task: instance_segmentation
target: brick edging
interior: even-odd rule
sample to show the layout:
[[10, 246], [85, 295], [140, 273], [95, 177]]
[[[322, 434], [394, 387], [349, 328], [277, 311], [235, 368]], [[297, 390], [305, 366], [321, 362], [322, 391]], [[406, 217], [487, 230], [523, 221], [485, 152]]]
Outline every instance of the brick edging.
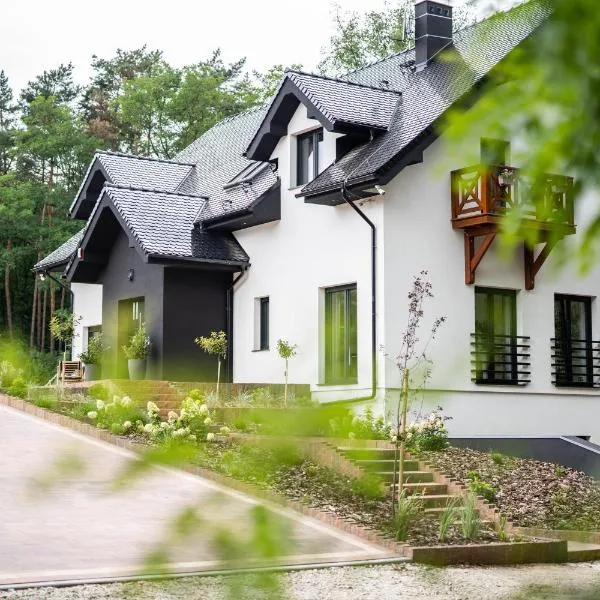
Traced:
[[[350, 523], [335, 515], [312, 508], [293, 500], [288, 499], [268, 491], [199, 466], [186, 464], [177, 468], [186, 472], [199, 476], [235, 490], [292, 510], [359, 538], [372, 544], [393, 552], [402, 557], [412, 558], [412, 549], [406, 544], [402, 544], [386, 538], [375, 531], [355, 523]], [[140, 455], [147, 447], [132, 441], [128, 438], [116, 436], [107, 431], [58, 413], [34, 405], [22, 399], [0, 394], [0, 405], [5, 405], [93, 438], [131, 451]]]

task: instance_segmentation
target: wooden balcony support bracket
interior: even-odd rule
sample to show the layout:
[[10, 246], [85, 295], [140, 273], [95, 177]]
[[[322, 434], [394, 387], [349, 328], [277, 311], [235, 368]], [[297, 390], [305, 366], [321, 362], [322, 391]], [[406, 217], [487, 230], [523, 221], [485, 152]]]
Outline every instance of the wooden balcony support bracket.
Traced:
[[496, 237], [496, 231], [489, 231], [483, 234], [483, 240], [477, 249], [475, 249], [475, 241], [479, 234], [472, 233], [465, 230], [464, 235], [465, 263], [465, 284], [470, 285], [475, 283], [475, 273], [477, 268]]
[[533, 290], [535, 286], [535, 278], [546, 260], [557, 243], [558, 239], [552, 238], [545, 242], [545, 243], [539, 254], [535, 258], [535, 249], [526, 244], [524, 246], [524, 261], [525, 283], [525, 290]]

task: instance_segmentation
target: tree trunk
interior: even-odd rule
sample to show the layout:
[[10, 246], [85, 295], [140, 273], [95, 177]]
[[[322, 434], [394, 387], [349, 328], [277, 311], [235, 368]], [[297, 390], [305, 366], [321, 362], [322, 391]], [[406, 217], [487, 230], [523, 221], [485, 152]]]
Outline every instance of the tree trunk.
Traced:
[[46, 287], [43, 291], [42, 319], [41, 328], [40, 352], [44, 351], [45, 342], [46, 326], [47, 300], [47, 291]]
[[37, 308], [37, 312], [36, 325], [37, 329], [36, 344], [36, 348], [39, 348], [41, 341], [41, 327], [42, 317], [41, 294], [41, 290], [38, 284], [37, 297], [37, 303], [36, 301]]
[[34, 284], [32, 306], [31, 320], [30, 337], [30, 350], [33, 350], [34, 346], [36, 326], [36, 316], [38, 289], [38, 276], [36, 275], [34, 280]]
[[[56, 304], [55, 291], [54, 285], [51, 284], [50, 293], [50, 321], [53, 317], [55, 312]], [[50, 331], [50, 336], [49, 351], [52, 353], [55, 349], [55, 340]]]
[[219, 356], [218, 361], [217, 384], [216, 387], [216, 401], [218, 407], [219, 397], [219, 391], [220, 379], [221, 363], [221, 359]]
[[[6, 314], [7, 328], [9, 336], [12, 340], [13, 336], [12, 309], [11, 297], [10, 282], [10, 256], [8, 256], [5, 268], [5, 277], [4, 282], [6, 305]], [[10, 255], [10, 251], [12, 248], [12, 244], [11, 240], [8, 240], [7, 247], [8, 254]]]
[[284, 375], [285, 379], [284, 392], [284, 405], [287, 409], [288, 391], [288, 360], [286, 357], [285, 362], [285, 371]]

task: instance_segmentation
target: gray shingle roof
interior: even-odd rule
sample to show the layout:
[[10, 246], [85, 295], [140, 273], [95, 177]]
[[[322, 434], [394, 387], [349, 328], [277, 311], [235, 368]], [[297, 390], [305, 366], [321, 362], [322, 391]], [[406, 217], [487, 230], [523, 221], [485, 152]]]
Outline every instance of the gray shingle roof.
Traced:
[[108, 197], [145, 253], [162, 257], [206, 261], [248, 263], [248, 256], [230, 233], [220, 232], [206, 232], [194, 227], [198, 215], [207, 200], [195, 196], [137, 189], [106, 186], [104, 194]]
[[175, 191], [192, 171], [193, 164], [182, 162], [140, 157], [119, 153], [104, 151], [99, 151], [96, 156], [110, 177], [110, 183], [123, 186], [140, 187], [169, 192]]
[[71, 257], [76, 251], [83, 236], [85, 229], [85, 227], [70, 238], [50, 254], [35, 264], [34, 271], [52, 270], [54, 268], [67, 264]]
[[[278, 182], [278, 178], [267, 163], [256, 163], [251, 165], [233, 180], [238, 180], [231, 183], [224, 188], [215, 193], [200, 214], [199, 221], [211, 220], [227, 214], [250, 208], [260, 197]], [[244, 180], [243, 175], [248, 170], [254, 171]]]
[[347, 80], [338, 79], [295, 71], [288, 71], [285, 76], [297, 85], [310, 101], [333, 123], [340, 122], [380, 129], [388, 129], [400, 96], [397, 91], [385, 89]]
[[411, 142], [435, 123], [453, 103], [466, 93], [512, 50], [546, 20], [551, 11], [548, 3], [543, 0], [534, 0], [455, 33], [454, 42], [457, 58], [451, 61], [435, 61], [422, 71], [416, 72], [410, 67], [414, 60], [414, 50], [410, 50], [399, 55], [388, 58], [346, 76], [353, 81], [372, 84], [385, 80], [402, 92], [402, 98], [390, 129], [372, 141], [355, 149], [327, 169], [302, 189], [301, 195], [314, 195], [340, 188], [344, 181], [348, 183], [363, 181], [374, 177], [398, 158]]

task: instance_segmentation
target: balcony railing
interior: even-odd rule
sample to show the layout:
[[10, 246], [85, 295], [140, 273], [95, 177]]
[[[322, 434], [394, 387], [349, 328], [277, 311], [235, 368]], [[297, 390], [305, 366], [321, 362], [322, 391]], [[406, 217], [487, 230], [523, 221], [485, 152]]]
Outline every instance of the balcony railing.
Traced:
[[471, 365], [472, 381], [477, 384], [498, 385], [512, 385], [523, 386], [530, 383], [530, 337], [520, 336], [490, 335], [471, 333]]
[[558, 387], [600, 387], [600, 341], [561, 339], [552, 338], [551, 343], [552, 371], [553, 379], [552, 383]]
[[452, 194], [452, 219], [456, 226], [461, 226], [460, 221], [484, 216], [491, 217], [500, 216], [512, 209], [518, 207], [520, 215], [525, 219], [546, 223], [551, 223], [574, 228], [573, 189], [573, 178], [560, 175], [546, 175], [543, 182], [534, 186], [518, 168], [500, 165], [484, 165], [480, 164], [451, 172]]

